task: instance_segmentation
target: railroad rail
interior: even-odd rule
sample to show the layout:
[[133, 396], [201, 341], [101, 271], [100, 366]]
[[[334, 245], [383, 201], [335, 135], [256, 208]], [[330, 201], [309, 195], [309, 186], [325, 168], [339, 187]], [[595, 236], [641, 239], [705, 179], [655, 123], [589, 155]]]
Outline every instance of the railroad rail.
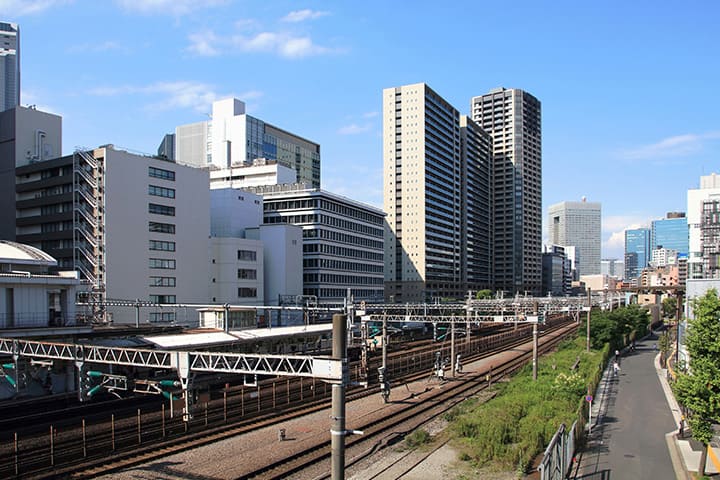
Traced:
[[[240, 394], [231, 396], [225, 391], [222, 398], [201, 402], [202, 406], [190, 422], [183, 422], [177, 418], [168, 418], [165, 407], [161, 412], [138, 412], [135, 417], [101, 421], [96, 417], [82, 422], [84, 428], [50, 427], [44, 435], [27, 438], [2, 438], [0, 445], [0, 477], [20, 474], [25, 478], [45, 478], [77, 472], [81, 476], [95, 475], [176, 451], [180, 451], [289, 419], [309, 411], [326, 409], [330, 389], [326, 383], [302, 378], [292, 385], [289, 379], [259, 385], [255, 388], [241, 387]], [[389, 361], [389, 370], [395, 381], [408, 381], [415, 377], [427, 376], [431, 369], [439, 346], [435, 346], [407, 355], [394, 355]], [[495, 338], [476, 338], [464, 354], [468, 361], [486, 356], [527, 341], [530, 326], [523, 326], [516, 331], [500, 334]], [[348, 392], [348, 400], [375, 393], [380, 389], [376, 386], [368, 389], [357, 388]]]

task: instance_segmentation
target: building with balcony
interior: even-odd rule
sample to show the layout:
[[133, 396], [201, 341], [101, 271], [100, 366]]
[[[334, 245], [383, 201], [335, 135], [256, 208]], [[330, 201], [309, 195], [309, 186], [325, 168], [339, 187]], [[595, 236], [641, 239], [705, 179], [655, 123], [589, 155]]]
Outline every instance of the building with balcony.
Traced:
[[537, 294], [541, 291], [542, 249], [541, 229], [542, 223], [542, 159], [541, 104], [539, 100], [527, 92], [519, 89], [498, 88], [484, 95], [472, 97], [470, 106], [472, 119], [492, 137], [493, 164], [493, 211], [494, 251], [493, 255], [495, 288], [511, 293], [524, 292]]
[[689, 246], [687, 279], [699, 279], [720, 278], [720, 175], [714, 173], [700, 178], [700, 188], [687, 190], [687, 215]]
[[[178, 164], [162, 159], [131, 154], [108, 145], [87, 151], [76, 151], [73, 155], [26, 164], [16, 168], [16, 234], [18, 241], [41, 249], [57, 259], [57, 270], [77, 270], [82, 279], [92, 285], [92, 294], [98, 299], [138, 299], [158, 304], [207, 303], [208, 295], [209, 180], [207, 171]], [[121, 323], [135, 323], [134, 310], [109, 307], [103, 314], [103, 320]], [[172, 308], [148, 313], [143, 322], [173, 322], [176, 317]]]

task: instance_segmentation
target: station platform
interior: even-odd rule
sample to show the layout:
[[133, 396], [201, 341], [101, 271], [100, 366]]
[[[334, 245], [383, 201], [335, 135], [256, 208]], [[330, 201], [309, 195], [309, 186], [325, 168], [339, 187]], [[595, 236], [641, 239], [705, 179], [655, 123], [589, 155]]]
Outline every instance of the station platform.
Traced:
[[[653, 334], [636, 343], [635, 351], [624, 350], [620, 357], [620, 371], [615, 375], [610, 360], [593, 399], [590, 436], [585, 451], [578, 454], [569, 478], [579, 480], [642, 479], [665, 480], [689, 480], [695, 478], [703, 446], [686, 435], [679, 435], [681, 412], [667, 380], [667, 371], [660, 367], [659, 354], [656, 348], [658, 337]], [[711, 476], [720, 472], [720, 448], [710, 447], [706, 467], [706, 475]]]

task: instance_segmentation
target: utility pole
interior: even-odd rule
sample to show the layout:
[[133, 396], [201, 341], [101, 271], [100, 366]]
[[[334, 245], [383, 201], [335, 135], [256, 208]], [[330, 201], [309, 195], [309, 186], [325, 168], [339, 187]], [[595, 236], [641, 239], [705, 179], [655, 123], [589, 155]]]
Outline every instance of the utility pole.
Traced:
[[533, 325], [533, 364], [532, 362], [533, 370], [533, 380], [537, 381], [538, 355], [538, 320], [539, 322], [538, 313], [538, 304], [539, 303], [535, 302], [533, 307], [535, 319], [536, 319]]
[[332, 384], [331, 442], [331, 459], [332, 465], [331, 480], [343, 480], [345, 467], [345, 451], [344, 438], [346, 434], [345, 415], [346, 410], [345, 403], [345, 388], [348, 378], [347, 347], [347, 324], [346, 316], [341, 314], [333, 314], [332, 356], [333, 360], [342, 360], [342, 378], [340, 382]]
[[590, 330], [591, 308], [591, 304], [592, 306], [591, 299], [592, 289], [588, 287], [587, 292], [587, 309], [588, 307], [587, 314], [587, 332], [586, 351], [590, 353]]
[[680, 342], [680, 329], [681, 307], [681, 300], [682, 296], [679, 290], [676, 290], [676, 317], [675, 321], [676, 325], [676, 340], [675, 359], [676, 367], [679, 362]]
[[454, 377], [456, 373], [455, 348], [455, 318], [454, 315], [451, 319], [451, 323], [450, 327], [451, 331], [451, 350], [450, 354], [451, 372], [451, 376]]

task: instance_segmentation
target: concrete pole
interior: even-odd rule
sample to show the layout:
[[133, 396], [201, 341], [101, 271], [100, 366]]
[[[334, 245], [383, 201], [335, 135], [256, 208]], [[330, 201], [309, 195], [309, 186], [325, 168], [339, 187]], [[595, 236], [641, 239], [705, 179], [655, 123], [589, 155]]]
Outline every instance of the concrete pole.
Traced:
[[333, 314], [333, 332], [332, 359], [342, 360], [342, 380], [332, 385], [331, 440], [331, 461], [332, 465], [331, 480], [344, 480], [345, 452], [344, 438], [346, 434], [345, 417], [345, 386], [347, 382], [348, 371], [347, 352], [347, 339], [346, 334], [347, 327], [346, 316], [341, 314]]
[[680, 326], [681, 298], [681, 294], [679, 290], [676, 290], [676, 313], [675, 317], [676, 329], [676, 341], [675, 364], [677, 365], [679, 362], [680, 338]]
[[454, 315], [451, 319], [450, 331], [451, 337], [451, 347], [450, 356], [451, 372], [451, 376], [454, 377], [456, 372], [455, 369], [456, 364], [455, 355], [455, 319]]
[[387, 329], [387, 319], [386, 315], [383, 315], [382, 332], [382, 366], [384, 370], [385, 374], [385, 378], [389, 380], [388, 361], [388, 355], [387, 344], [388, 340]]
[[137, 299], [135, 305], [135, 324], [136, 328], [140, 328], [140, 301], [141, 300]]
[[225, 333], [229, 333], [230, 327], [230, 321], [229, 317], [230, 309], [230, 305], [226, 303], [225, 305], [224, 303], [224, 331]]
[[[536, 320], [533, 324], [533, 380], [536, 381], [537, 379], [538, 355], [538, 321]], [[537, 320], [538, 310], [538, 305], [536, 301], [534, 304], [534, 314]]]
[[591, 308], [591, 296], [592, 292], [591, 288], [587, 288], [587, 302], [588, 306], [587, 317], [587, 330], [586, 351], [590, 353], [590, 330]]

